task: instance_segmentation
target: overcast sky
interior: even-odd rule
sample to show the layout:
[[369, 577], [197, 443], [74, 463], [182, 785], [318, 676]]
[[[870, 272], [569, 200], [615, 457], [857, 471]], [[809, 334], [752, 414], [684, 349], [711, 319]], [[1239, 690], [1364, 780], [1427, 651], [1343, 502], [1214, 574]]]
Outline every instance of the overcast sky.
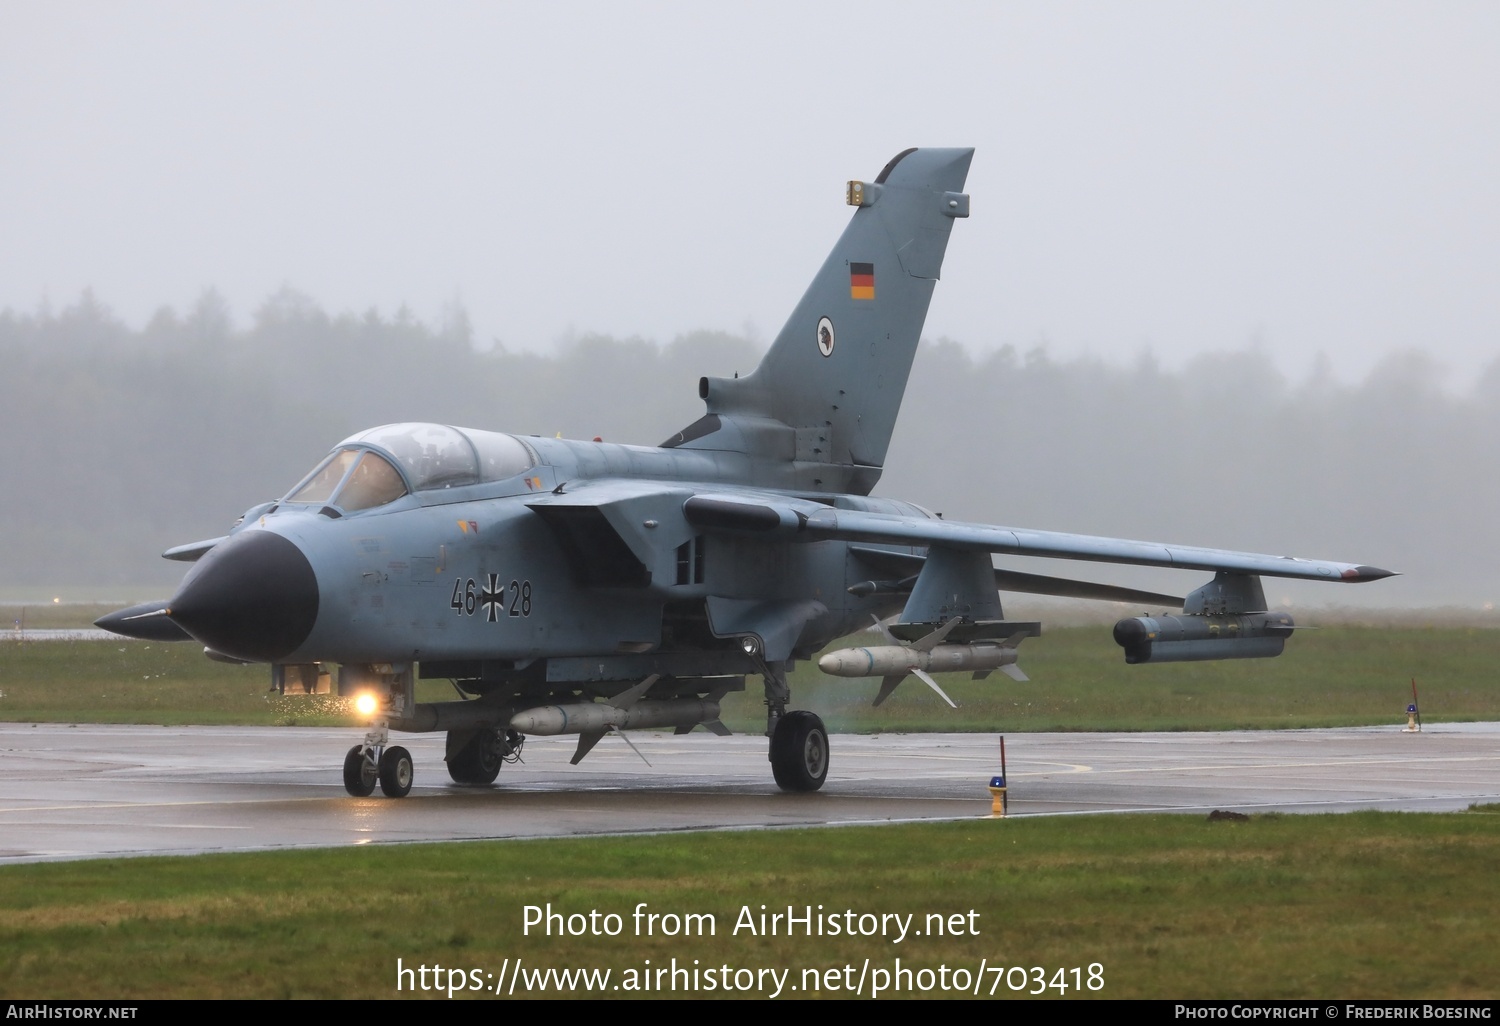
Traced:
[[697, 327], [774, 335], [847, 219], [842, 182], [874, 176], [889, 157], [910, 145], [974, 146], [971, 220], [958, 224], [927, 329], [982, 349], [1005, 343], [1127, 362], [1148, 347], [1170, 368], [1203, 352], [1258, 344], [1284, 373], [1302, 377], [1322, 351], [1339, 377], [1355, 381], [1387, 352], [1420, 346], [1447, 365], [1457, 388], [1500, 354], [1500, 5], [1489, 3], [624, 3], [83, 3], [0, 0], [0, 309], [68, 305], [86, 285], [134, 326], [164, 303], [183, 310], [208, 285], [223, 291], [242, 326], [270, 293], [288, 283], [334, 311], [409, 308], [432, 323], [455, 298], [468, 309], [481, 339], [534, 350], [585, 330], [666, 339]]

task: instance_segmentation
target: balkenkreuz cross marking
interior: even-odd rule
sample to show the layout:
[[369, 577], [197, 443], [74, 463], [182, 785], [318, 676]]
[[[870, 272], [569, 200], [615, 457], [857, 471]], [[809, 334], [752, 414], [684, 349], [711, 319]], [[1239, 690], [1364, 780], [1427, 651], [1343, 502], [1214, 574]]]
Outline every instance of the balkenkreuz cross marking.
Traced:
[[491, 572], [488, 576], [488, 584], [481, 593], [481, 603], [486, 613], [488, 622], [496, 622], [499, 616], [504, 611], [504, 587], [499, 582], [499, 575]]

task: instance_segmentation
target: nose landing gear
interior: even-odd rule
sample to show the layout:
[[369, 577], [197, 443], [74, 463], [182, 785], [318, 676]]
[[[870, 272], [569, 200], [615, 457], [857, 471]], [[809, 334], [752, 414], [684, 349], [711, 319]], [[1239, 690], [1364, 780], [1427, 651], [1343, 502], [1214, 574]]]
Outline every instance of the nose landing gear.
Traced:
[[408, 750], [400, 746], [389, 746], [389, 726], [392, 719], [401, 722], [415, 706], [413, 665], [409, 663], [344, 665], [339, 666], [338, 694], [353, 698], [356, 712], [373, 717], [362, 743], [350, 749], [344, 760], [343, 775], [345, 789], [353, 797], [369, 797], [378, 783], [386, 797], [398, 798], [408, 796], [414, 781], [413, 761]]
[[344, 786], [349, 794], [356, 797], [367, 797], [372, 794], [377, 782], [385, 796], [395, 798], [404, 797], [410, 792], [414, 778], [413, 762], [408, 750], [400, 746], [387, 746], [389, 731], [384, 719], [377, 721], [366, 735], [363, 743], [352, 747], [346, 755], [343, 770]]

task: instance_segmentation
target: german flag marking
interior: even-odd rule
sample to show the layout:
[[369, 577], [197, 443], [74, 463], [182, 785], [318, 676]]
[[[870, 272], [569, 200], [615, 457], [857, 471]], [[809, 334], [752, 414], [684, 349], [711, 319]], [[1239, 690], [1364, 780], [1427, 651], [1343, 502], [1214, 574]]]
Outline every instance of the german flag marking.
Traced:
[[875, 296], [875, 279], [873, 263], [850, 263], [850, 293], [852, 299], [861, 300], [873, 300]]

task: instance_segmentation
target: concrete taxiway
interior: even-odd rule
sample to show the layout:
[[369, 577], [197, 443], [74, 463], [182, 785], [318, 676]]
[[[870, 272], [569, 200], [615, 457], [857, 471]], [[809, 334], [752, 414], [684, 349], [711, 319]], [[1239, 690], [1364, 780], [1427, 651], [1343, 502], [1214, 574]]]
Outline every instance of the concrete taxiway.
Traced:
[[[638, 733], [631, 736], [650, 766], [616, 738], [605, 738], [581, 766], [569, 766], [573, 738], [534, 738], [493, 788], [457, 787], [445, 775], [442, 735], [401, 736], [416, 763], [416, 785], [407, 799], [350, 798], [341, 787], [341, 758], [360, 735], [351, 729], [0, 724], [0, 862], [131, 855], [276, 849], [373, 843], [867, 823], [988, 817], [991, 801], [985, 785], [999, 769], [998, 737], [987, 734], [834, 735], [831, 773], [823, 791], [806, 795], [780, 794], [772, 781], [763, 737]], [[1006, 738], [1012, 816], [1138, 811], [1237, 811], [1457, 810], [1476, 802], [1500, 801], [1500, 723], [1431, 725], [1418, 735], [1394, 727], [1290, 731], [1148, 734], [1015, 734]]]

